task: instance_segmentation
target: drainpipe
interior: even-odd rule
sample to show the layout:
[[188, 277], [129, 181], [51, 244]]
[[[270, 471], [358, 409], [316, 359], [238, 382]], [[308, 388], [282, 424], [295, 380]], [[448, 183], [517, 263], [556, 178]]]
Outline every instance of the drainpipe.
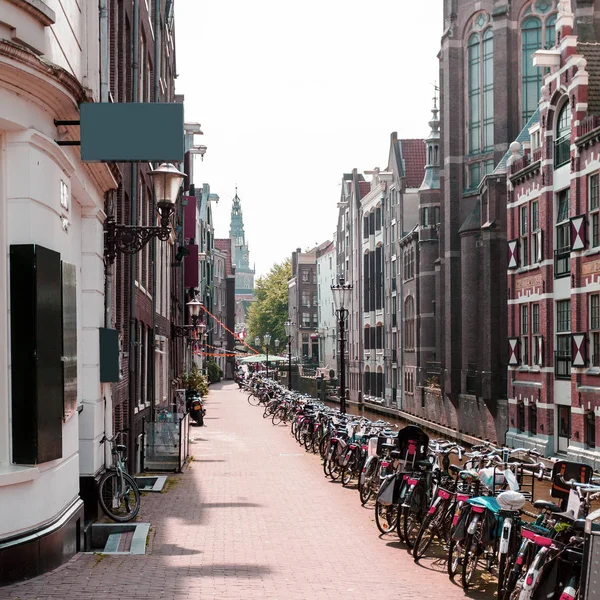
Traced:
[[[108, 9], [108, 0], [99, 0], [100, 49], [100, 102], [109, 102], [109, 80], [108, 76], [109, 70]], [[108, 260], [105, 265], [105, 305], [104, 328], [112, 328], [114, 273], [114, 264]], [[112, 384], [108, 383], [101, 385], [104, 389], [104, 436], [113, 436], [112, 425]], [[114, 206], [115, 190], [109, 190], [106, 195], [107, 218], [114, 216]], [[104, 466], [110, 463], [110, 445], [104, 444]]]
[[[151, 409], [151, 415], [154, 415], [156, 403], [156, 374], [155, 370], [156, 354], [156, 303], [157, 285], [156, 281], [157, 275], [156, 263], [157, 253], [157, 243], [156, 238], [152, 238], [151, 245], [152, 300], [152, 323], [151, 346], [152, 358], [150, 367], [151, 373], [150, 399]], [[154, 6], [154, 37], [155, 41], [154, 50], [154, 79], [153, 98], [154, 102], [158, 102], [160, 69], [160, 58], [161, 36], [162, 32], [159, 29], [160, 22], [159, 18], [160, 10], [160, 1], [155, 1]], [[151, 214], [156, 215], [157, 213], [155, 193], [152, 193], [152, 201]], [[161, 265], [163, 269], [165, 265]]]
[[[135, 364], [136, 334], [135, 318], [136, 314], [135, 293], [136, 288], [135, 283], [137, 260], [137, 254], [132, 254], [130, 258], [129, 291], [130, 296], [129, 309], [130, 314], [129, 325], [129, 407], [130, 431], [128, 437], [128, 455], [130, 459], [131, 468], [135, 470], [135, 431], [133, 427], [133, 420], [135, 408], [135, 377], [136, 373]], [[132, 61], [132, 101], [138, 102], [139, 51], [139, 0], [133, 0]], [[138, 164], [134, 162], [131, 166], [131, 194], [130, 198], [131, 216], [131, 224], [135, 226], [137, 219], [137, 186]]]

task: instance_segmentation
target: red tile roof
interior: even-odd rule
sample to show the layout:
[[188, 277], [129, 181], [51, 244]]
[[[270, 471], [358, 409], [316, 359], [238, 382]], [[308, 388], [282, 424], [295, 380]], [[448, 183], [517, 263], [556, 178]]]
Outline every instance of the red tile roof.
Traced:
[[426, 146], [424, 140], [420, 139], [404, 139], [400, 140], [402, 156], [404, 160], [404, 165], [406, 182], [406, 186], [410, 188], [417, 188], [421, 186], [424, 178], [424, 171], [426, 163]]
[[232, 266], [231, 239], [229, 237], [224, 239], [214, 239], [215, 246], [218, 250], [222, 252], [226, 255], [225, 266], [225, 272], [226, 276], [234, 276], [235, 272]]
[[371, 188], [371, 183], [367, 181], [360, 181], [359, 184], [360, 196], [361, 200], [363, 198], [370, 192]]

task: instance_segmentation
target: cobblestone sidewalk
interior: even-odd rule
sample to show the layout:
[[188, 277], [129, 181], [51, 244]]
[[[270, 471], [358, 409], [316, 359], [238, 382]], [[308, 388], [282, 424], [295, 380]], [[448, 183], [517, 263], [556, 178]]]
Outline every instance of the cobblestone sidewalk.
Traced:
[[[270, 420], [262, 420], [262, 409], [250, 406], [236, 386], [227, 383], [212, 389], [207, 402], [206, 428], [193, 428], [191, 451], [194, 458], [190, 468], [182, 475], [170, 476], [166, 493], [144, 495], [138, 521], [152, 523], [146, 556], [111, 556], [80, 554], [59, 569], [42, 577], [0, 589], [0, 599], [113, 600], [146, 599], [183, 600], [219, 598], [226, 599], [335, 599], [343, 597], [390, 599], [451, 600], [465, 597], [463, 590], [448, 580], [443, 562], [429, 560], [417, 566], [393, 535], [379, 538], [372, 509], [362, 507], [355, 489], [347, 489], [324, 478], [319, 459], [301, 450], [285, 426], [273, 427]], [[482, 592], [469, 593], [469, 598], [489, 598]]]

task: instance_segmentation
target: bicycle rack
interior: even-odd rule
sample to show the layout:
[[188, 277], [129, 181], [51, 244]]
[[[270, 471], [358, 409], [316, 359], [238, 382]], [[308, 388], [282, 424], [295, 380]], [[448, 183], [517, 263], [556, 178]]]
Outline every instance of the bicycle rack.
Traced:
[[580, 596], [580, 600], [600, 600], [600, 509], [589, 514], [586, 520], [585, 535], [584, 558]]

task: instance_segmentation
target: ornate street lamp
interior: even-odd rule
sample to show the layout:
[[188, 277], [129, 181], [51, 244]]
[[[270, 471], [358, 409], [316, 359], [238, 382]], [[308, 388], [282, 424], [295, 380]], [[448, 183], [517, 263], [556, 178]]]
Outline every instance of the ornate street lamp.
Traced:
[[340, 370], [339, 374], [340, 388], [340, 410], [343, 414], [346, 413], [346, 394], [345, 371], [345, 339], [346, 317], [348, 313], [347, 306], [351, 304], [352, 284], [346, 284], [344, 278], [340, 276], [338, 285], [332, 285], [331, 288], [338, 321], [339, 338], [340, 348]]
[[114, 216], [109, 216], [105, 223], [105, 255], [108, 261], [113, 263], [118, 253], [131, 254], [136, 254], [154, 237], [164, 241], [168, 240], [171, 233], [170, 218], [174, 211], [180, 188], [185, 175], [170, 163], [164, 163], [149, 173], [152, 181], [156, 200], [156, 204], [160, 218], [160, 226], [137, 226], [116, 224]]
[[271, 339], [271, 335], [268, 333], [266, 333], [263, 338], [264, 346], [265, 344], [266, 354], [266, 376], [268, 379], [269, 375], [269, 348]]
[[293, 328], [293, 323], [289, 320], [284, 323], [285, 332], [287, 336], [288, 340], [288, 390], [292, 391], [292, 383], [291, 376], [292, 378], [291, 367], [291, 360], [292, 356], [291, 349], [291, 339]]
[[206, 327], [205, 323], [199, 321], [202, 308], [202, 303], [195, 299], [185, 304], [188, 308], [189, 314], [193, 324], [181, 326], [172, 325], [172, 329], [173, 337], [188, 337], [189, 334], [197, 330], [202, 334]]

